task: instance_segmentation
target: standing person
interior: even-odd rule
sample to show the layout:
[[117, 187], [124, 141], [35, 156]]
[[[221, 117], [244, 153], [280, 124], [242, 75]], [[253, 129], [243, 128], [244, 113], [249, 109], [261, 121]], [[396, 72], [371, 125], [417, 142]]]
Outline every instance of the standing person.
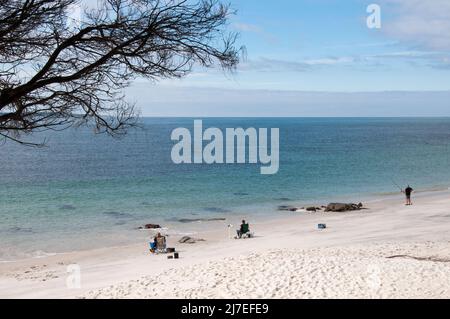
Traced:
[[413, 188], [412, 188], [408, 185], [406, 189], [402, 192], [404, 192], [406, 196], [406, 204], [407, 206], [412, 205], [411, 196], [412, 192], [414, 191]]

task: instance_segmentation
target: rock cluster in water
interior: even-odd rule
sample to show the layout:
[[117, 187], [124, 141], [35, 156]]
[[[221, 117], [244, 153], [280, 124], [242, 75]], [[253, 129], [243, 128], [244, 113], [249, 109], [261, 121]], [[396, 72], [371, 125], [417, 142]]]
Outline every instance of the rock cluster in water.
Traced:
[[315, 212], [324, 210], [326, 212], [341, 212], [356, 211], [364, 209], [363, 204], [361, 203], [357, 204], [351, 203], [331, 203], [326, 206], [317, 207], [313, 206], [309, 207], [305, 207], [297, 208], [299, 207], [289, 206], [283, 205], [278, 207], [278, 210], [283, 211], [297, 212], [300, 211]]
[[161, 229], [162, 227], [160, 225], [156, 224], [146, 224], [145, 226], [141, 227], [138, 228], [140, 229]]
[[363, 209], [363, 204], [361, 203], [357, 204], [349, 203], [351, 204], [339, 203], [331, 203], [326, 207], [325, 212], [338, 212], [357, 211]]

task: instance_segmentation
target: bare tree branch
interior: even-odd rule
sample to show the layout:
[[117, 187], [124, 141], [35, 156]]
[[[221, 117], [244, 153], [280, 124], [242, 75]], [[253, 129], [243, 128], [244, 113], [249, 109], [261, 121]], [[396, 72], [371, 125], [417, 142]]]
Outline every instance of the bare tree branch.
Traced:
[[209, 68], [217, 63], [226, 70], [233, 70], [239, 61], [239, 50], [234, 47], [237, 35], [224, 31], [228, 20], [233, 11], [218, 0], [200, 0], [196, 2], [185, 0], [104, 0], [98, 8], [84, 11], [83, 19], [75, 26], [71, 23], [70, 11], [73, 6], [79, 4], [79, 0], [0, 0], [0, 136], [19, 142], [22, 134], [51, 129], [58, 129], [81, 125], [94, 125], [97, 131], [115, 135], [123, 134], [131, 126], [136, 124], [137, 114], [134, 105], [127, 103], [122, 92], [136, 77], [144, 77], [155, 81], [166, 78], [179, 78], [189, 73], [196, 64]]

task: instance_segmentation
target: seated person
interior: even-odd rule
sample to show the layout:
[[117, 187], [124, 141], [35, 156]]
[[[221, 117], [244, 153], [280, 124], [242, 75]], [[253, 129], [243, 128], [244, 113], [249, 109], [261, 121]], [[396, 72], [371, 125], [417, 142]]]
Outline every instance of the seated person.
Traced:
[[237, 230], [237, 232], [238, 238], [242, 238], [243, 235], [248, 233], [250, 232], [249, 225], [245, 220], [243, 220], [239, 230]]
[[151, 252], [155, 252], [157, 250], [162, 248], [160, 247], [158, 247], [158, 240], [160, 243], [166, 238], [160, 234], [162, 233], [158, 233], [153, 239], [153, 242], [150, 243], [151, 251]]

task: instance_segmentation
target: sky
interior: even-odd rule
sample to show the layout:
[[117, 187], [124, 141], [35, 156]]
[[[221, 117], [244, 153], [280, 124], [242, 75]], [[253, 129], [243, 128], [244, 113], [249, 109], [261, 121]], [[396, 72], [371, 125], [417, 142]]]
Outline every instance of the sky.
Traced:
[[[226, 73], [219, 69], [194, 69], [190, 75], [181, 80], [166, 80], [154, 83], [138, 79], [129, 90], [129, 95], [141, 109], [143, 115], [168, 116], [250, 116], [352, 116], [423, 116], [450, 116], [448, 101], [450, 86], [450, 0], [444, 0], [270, 0], [228, 0], [238, 13], [230, 19], [228, 30], [241, 33], [237, 44], [245, 46], [247, 53], [234, 73]], [[367, 24], [367, 7], [374, 3], [380, 7], [381, 28], [369, 28]]]

